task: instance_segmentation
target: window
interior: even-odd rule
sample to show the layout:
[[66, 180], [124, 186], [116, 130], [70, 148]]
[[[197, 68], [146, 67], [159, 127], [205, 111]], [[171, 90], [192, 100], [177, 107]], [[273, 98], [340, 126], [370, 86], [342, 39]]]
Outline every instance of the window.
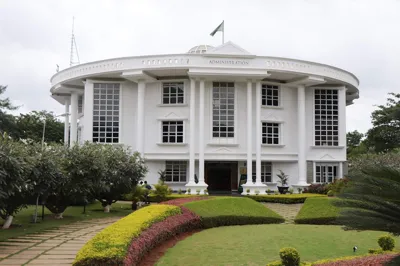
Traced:
[[166, 182], [186, 182], [186, 176], [187, 162], [185, 161], [166, 161], [166, 171], [165, 169], [166, 175]]
[[279, 105], [279, 88], [278, 86], [262, 84], [262, 90], [261, 88], [262, 96], [262, 106], [271, 106], [278, 107]]
[[162, 103], [165, 104], [183, 104], [184, 102], [184, 83], [182, 82], [172, 82], [170, 83], [163, 83], [163, 96]]
[[339, 146], [339, 136], [338, 122], [339, 118], [338, 113], [338, 90], [328, 90], [316, 89], [315, 92], [315, 143], [316, 146]]
[[165, 143], [183, 143], [183, 121], [163, 121], [162, 124], [162, 142]]
[[102, 83], [95, 83], [94, 85], [93, 120], [93, 142], [106, 143], [119, 143], [119, 123], [120, 91], [120, 84]]
[[[268, 182], [272, 182], [272, 163], [270, 162], [261, 161], [261, 182], [265, 183]], [[254, 183], [256, 180], [256, 163], [257, 162], [253, 161], [252, 170], [252, 179]]]
[[78, 100], [78, 114], [82, 114], [83, 112], [84, 97], [83, 95], [79, 95]]
[[234, 122], [235, 114], [234, 107], [235, 93], [234, 82], [214, 82], [213, 87], [213, 137], [218, 138], [234, 138]]
[[262, 144], [280, 144], [280, 124], [278, 123], [271, 123], [263, 122], [262, 125]]
[[337, 176], [337, 171], [338, 165], [332, 164], [320, 163], [316, 163], [315, 175], [316, 179], [316, 183], [330, 183], [334, 181], [334, 180]]

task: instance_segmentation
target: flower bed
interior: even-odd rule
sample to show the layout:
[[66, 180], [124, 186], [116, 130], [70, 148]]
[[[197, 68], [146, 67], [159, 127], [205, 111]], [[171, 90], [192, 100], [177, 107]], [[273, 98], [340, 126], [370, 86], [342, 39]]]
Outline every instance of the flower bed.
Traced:
[[243, 197], [214, 197], [214, 198], [187, 203], [183, 205], [201, 217], [204, 227], [209, 228], [221, 226], [253, 224], [259, 224], [280, 223], [284, 222], [284, 218], [257, 202], [251, 199]]
[[339, 208], [333, 206], [332, 202], [338, 199], [333, 199], [326, 197], [318, 198], [308, 198], [305, 202], [304, 206], [300, 210], [295, 219], [295, 223], [300, 224], [319, 224], [323, 225], [330, 224], [336, 224], [336, 220], [339, 214]]
[[138, 265], [143, 257], [152, 249], [163, 242], [182, 233], [192, 231], [201, 228], [201, 221], [199, 216], [190, 211], [186, 208], [182, 207], [182, 214], [177, 215], [169, 217], [163, 221], [157, 223], [152, 225], [149, 229], [145, 230], [139, 237], [133, 240], [128, 250], [127, 255], [124, 261], [124, 265]]
[[399, 265], [397, 264], [385, 264], [391, 261], [398, 256], [399, 256], [399, 254], [395, 254], [391, 253], [393, 254], [370, 255], [363, 256], [345, 257], [333, 259], [323, 260], [318, 261], [311, 264], [313, 266], [349, 266], [370, 265]]
[[326, 195], [316, 194], [306, 193], [302, 193], [304, 194], [289, 194], [269, 195], [251, 195], [245, 196], [259, 202], [267, 202], [276, 203], [289, 204], [304, 203], [308, 198], [325, 197], [326, 197]]
[[122, 264], [127, 252], [129, 246], [134, 238], [137, 238], [142, 232], [153, 224], [164, 220], [173, 215], [181, 214], [181, 210], [178, 206], [164, 205], [159, 204], [145, 207], [121, 219], [103, 230], [87, 243], [84, 246], [78, 253], [74, 263], [75, 266], [91, 265], [118, 265]]

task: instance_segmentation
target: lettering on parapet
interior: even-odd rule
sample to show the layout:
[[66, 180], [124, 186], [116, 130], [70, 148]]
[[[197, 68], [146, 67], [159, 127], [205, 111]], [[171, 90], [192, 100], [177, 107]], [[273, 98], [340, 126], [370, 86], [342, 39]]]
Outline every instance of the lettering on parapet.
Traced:
[[231, 65], [249, 65], [249, 61], [245, 60], [229, 60], [215, 59], [211, 59], [210, 61], [209, 59], [209, 64], [214, 64]]

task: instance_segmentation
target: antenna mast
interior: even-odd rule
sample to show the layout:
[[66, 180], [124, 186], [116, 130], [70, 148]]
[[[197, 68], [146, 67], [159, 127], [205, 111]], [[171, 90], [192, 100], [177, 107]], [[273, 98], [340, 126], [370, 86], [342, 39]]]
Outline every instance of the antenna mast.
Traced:
[[[81, 63], [80, 62], [78, 51], [74, 34], [74, 18], [73, 16], [72, 30], [71, 43], [70, 60], [70, 66], [76, 65]], [[74, 61], [74, 55], [76, 52], [77, 61]]]

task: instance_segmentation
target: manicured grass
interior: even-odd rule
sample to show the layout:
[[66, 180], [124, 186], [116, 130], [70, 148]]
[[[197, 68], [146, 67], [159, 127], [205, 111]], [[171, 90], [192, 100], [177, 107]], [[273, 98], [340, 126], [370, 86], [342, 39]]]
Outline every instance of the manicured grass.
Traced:
[[[83, 206], [74, 206], [68, 207], [64, 213], [63, 219], [57, 220], [53, 218], [51, 212], [45, 207], [45, 219], [35, 224], [31, 223], [31, 218], [34, 213], [35, 206], [30, 206], [26, 209], [21, 210], [16, 216], [13, 221], [13, 225], [10, 229], [2, 230], [0, 227], [0, 242], [10, 238], [38, 232], [74, 222], [82, 220], [85, 220], [97, 218], [103, 218], [117, 216], [125, 216], [132, 212], [130, 204], [122, 204], [116, 203], [112, 204], [111, 211], [110, 213], [104, 213], [100, 203], [97, 202], [86, 206], [86, 214], [82, 214], [83, 210]], [[38, 210], [39, 214], [40, 218], [42, 211], [41, 205]], [[0, 225], [5, 221], [0, 220]]]
[[242, 197], [215, 197], [210, 199], [186, 203], [184, 206], [191, 210], [202, 218], [205, 227], [214, 227], [224, 225], [255, 224], [266, 223], [279, 223], [284, 221], [283, 217], [259, 203], [251, 199]]
[[306, 199], [310, 198], [323, 197], [327, 197], [326, 195], [318, 194], [306, 193], [302, 193], [304, 194], [289, 194], [269, 195], [253, 195], [245, 196], [250, 198], [259, 202], [265, 202], [280, 203], [287, 204], [304, 203]]
[[302, 208], [298, 214], [295, 219], [295, 223], [304, 224], [334, 224], [339, 214], [339, 208], [333, 206], [332, 202], [337, 199], [325, 197], [323, 198], [308, 198]]
[[[295, 247], [299, 252], [302, 260], [311, 262], [327, 258], [335, 258], [345, 256], [353, 256], [354, 254], [352, 249], [355, 244], [359, 247], [356, 255], [367, 254], [369, 248], [378, 248], [377, 239], [383, 232], [367, 231], [359, 232], [342, 230], [340, 226], [324, 225], [326, 226], [314, 225], [293, 225], [289, 224], [281, 225], [270, 225], [255, 225], [223, 227], [208, 229], [193, 235], [178, 243], [174, 247], [169, 249], [156, 265], [161, 266], [166, 265], [170, 266], [175, 265], [190, 265], [194, 262], [198, 265], [265, 265], [270, 262], [279, 260], [279, 250], [284, 247]], [[398, 245], [400, 241], [399, 236], [396, 239]]]

